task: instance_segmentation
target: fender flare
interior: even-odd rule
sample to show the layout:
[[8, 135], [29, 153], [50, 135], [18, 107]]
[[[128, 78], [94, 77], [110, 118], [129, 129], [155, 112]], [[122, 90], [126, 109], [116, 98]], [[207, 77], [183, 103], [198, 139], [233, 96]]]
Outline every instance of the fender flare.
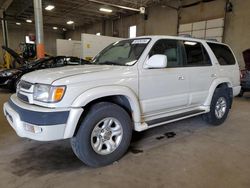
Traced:
[[232, 89], [232, 84], [230, 80], [227, 78], [218, 78], [214, 80], [213, 81], [209, 89], [209, 94], [204, 103], [204, 106], [210, 106], [212, 98], [216, 88], [218, 87], [218, 85], [226, 83], [230, 89], [231, 87]]
[[87, 105], [89, 103], [97, 99], [104, 97], [119, 95], [123, 96], [127, 98], [131, 107], [132, 113], [132, 120], [136, 123], [141, 122], [141, 112], [140, 105], [138, 99], [138, 98], [134, 92], [130, 89], [128, 87], [122, 86], [99, 86], [101, 87], [96, 87], [88, 90], [84, 92], [76, 98], [73, 102], [71, 106], [74, 108], [75, 107], [83, 107]]

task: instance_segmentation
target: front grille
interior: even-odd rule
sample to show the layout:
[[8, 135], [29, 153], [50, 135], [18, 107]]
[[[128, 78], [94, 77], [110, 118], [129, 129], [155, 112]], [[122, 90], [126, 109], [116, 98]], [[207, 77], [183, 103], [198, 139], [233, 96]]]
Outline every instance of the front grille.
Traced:
[[17, 96], [18, 98], [25, 102], [29, 102], [29, 101], [28, 97], [22, 94], [21, 95], [18, 91]]
[[20, 81], [19, 86], [21, 90], [22, 88], [26, 90], [29, 90], [31, 88], [32, 84], [28, 82], [24, 81]]

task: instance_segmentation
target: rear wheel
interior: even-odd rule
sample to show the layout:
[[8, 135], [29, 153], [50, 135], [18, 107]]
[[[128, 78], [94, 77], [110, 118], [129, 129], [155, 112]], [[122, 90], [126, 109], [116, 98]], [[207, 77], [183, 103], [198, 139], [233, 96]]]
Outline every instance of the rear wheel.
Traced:
[[219, 88], [215, 90], [211, 103], [210, 108], [210, 112], [206, 114], [204, 114], [204, 119], [210, 124], [215, 125], [219, 125], [223, 123], [227, 117], [229, 111], [230, 105], [230, 98], [229, 94], [226, 89], [222, 88]]
[[127, 150], [129, 146], [131, 140], [132, 130], [132, 124], [131, 119], [127, 112], [122, 108], [116, 104], [104, 102], [93, 105], [89, 112], [82, 122], [80, 127], [75, 137], [71, 138], [71, 145], [74, 152], [78, 157], [81, 160], [86, 164], [93, 167], [98, 167], [108, 165], [121, 158]]

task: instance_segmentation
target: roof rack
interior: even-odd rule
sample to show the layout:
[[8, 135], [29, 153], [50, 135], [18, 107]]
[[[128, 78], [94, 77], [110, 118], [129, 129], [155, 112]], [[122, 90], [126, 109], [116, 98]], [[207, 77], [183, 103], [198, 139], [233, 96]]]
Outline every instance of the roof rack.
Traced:
[[204, 40], [216, 42], [220, 42], [218, 40], [214, 38], [206, 39], [193, 37], [192, 35], [188, 34], [179, 34], [181, 35], [177, 35], [181, 37], [186, 37], [191, 38]]

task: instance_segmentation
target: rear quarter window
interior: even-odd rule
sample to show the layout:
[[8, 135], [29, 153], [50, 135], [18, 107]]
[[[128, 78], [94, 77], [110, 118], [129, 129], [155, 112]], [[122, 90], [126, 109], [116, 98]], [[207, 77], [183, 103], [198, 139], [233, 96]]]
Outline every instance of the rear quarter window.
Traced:
[[237, 62], [236, 61], [233, 54], [232, 55], [232, 51], [231, 51], [228, 46], [220, 44], [212, 43], [207, 43], [215, 55], [220, 65], [233, 65]]

